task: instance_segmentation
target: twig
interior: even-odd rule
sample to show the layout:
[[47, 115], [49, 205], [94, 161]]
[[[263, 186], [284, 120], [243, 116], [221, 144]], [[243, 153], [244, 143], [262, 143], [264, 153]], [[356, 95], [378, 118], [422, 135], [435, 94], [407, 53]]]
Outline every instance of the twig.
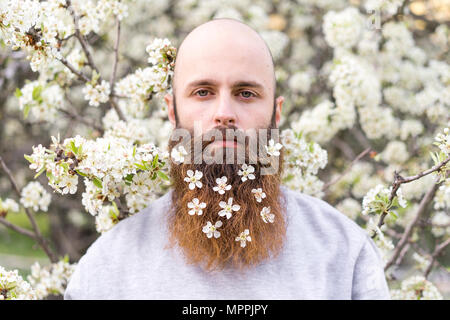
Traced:
[[324, 191], [326, 190], [332, 185], [339, 181], [352, 167], [352, 166], [362, 158], [369, 152], [370, 152], [371, 148], [369, 147], [359, 154], [350, 164], [343, 173], [336, 178], [332, 181], [327, 183], [323, 186], [322, 191]]
[[431, 257], [431, 261], [424, 273], [424, 277], [426, 278], [428, 277], [437, 258], [450, 243], [450, 238], [448, 238], [448, 239], [437, 246], [434, 251]]
[[18, 226], [10, 222], [4, 218], [2, 217], [0, 217], [0, 223], [9, 228], [21, 234], [36, 240], [36, 237], [34, 233], [24, 228]]
[[85, 75], [81, 72], [77, 70], [63, 57], [57, 59], [62, 63], [73, 73], [79, 77], [77, 78], [79, 78], [85, 82], [90, 82], [91, 80]]
[[[25, 208], [25, 211], [34, 231], [35, 238], [38, 243], [45, 252], [53, 264], [58, 261], [57, 257], [52, 251], [48, 245], [45, 239], [40, 232], [39, 228], [33, 216], [28, 208]], [[15, 180], [11, 172], [0, 155], [0, 163], [3, 169], [6, 173], [16, 193], [21, 197], [21, 193]]]
[[416, 212], [415, 217], [409, 224], [406, 228], [401, 238], [398, 243], [392, 256], [385, 266], [384, 268], [385, 272], [391, 265], [393, 265], [400, 253], [403, 247], [407, 242], [415, 226], [425, 211], [425, 209], [428, 204], [433, 198], [436, 191], [438, 187], [438, 178], [433, 185], [427, 192], [420, 202]]
[[117, 17], [117, 25], [116, 40], [114, 48], [114, 62], [112, 71], [112, 75], [110, 81], [110, 85], [111, 91], [110, 96], [114, 96], [114, 86], [116, 77], [118, 61], [119, 57], [119, 53], [120, 33], [120, 21]]
[[75, 36], [79, 41], [85, 54], [88, 61], [88, 65], [99, 74], [98, 68], [96, 66], [94, 62], [91, 54], [88, 48], [88, 45], [83, 35], [81, 34], [78, 22], [78, 18], [75, 13], [72, 7], [71, 0], [66, 0], [67, 5], [67, 9], [70, 13], [73, 19], [75, 28]]
[[102, 127], [84, 118], [83, 117], [64, 109], [58, 108], [57, 109], [57, 110], [66, 115], [87, 125], [97, 130], [102, 134], [103, 134], [104, 130]]
[[[388, 208], [392, 202], [393, 199], [396, 195], [396, 193], [401, 184], [411, 182], [420, 178], [424, 176], [432, 173], [436, 171], [440, 170], [440, 168], [444, 166], [450, 161], [450, 157], [448, 157], [448, 158], [439, 164], [418, 174], [411, 176], [405, 178], [398, 174], [397, 171], [394, 171], [394, 181], [392, 185], [392, 190], [389, 199], [389, 201]], [[381, 227], [388, 212], [383, 212], [380, 218], [378, 223], [378, 227]]]

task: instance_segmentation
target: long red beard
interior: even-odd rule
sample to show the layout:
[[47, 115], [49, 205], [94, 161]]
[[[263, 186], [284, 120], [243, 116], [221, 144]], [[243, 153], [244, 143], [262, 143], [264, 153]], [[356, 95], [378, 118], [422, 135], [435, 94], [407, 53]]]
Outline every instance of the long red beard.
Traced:
[[[184, 163], [176, 164], [170, 159], [170, 175], [173, 189], [172, 198], [172, 209], [169, 216], [169, 248], [177, 244], [184, 254], [187, 263], [198, 265], [207, 271], [218, 270], [225, 268], [234, 268], [242, 271], [258, 264], [267, 259], [275, 258], [280, 252], [284, 242], [286, 228], [285, 213], [285, 202], [280, 189], [283, 154], [280, 149], [279, 166], [275, 174], [267, 175], [261, 175], [262, 164], [251, 164], [255, 169], [255, 179], [243, 181], [238, 174], [241, 164], [190, 164]], [[197, 170], [203, 173], [201, 180], [203, 187], [189, 190], [189, 183], [184, 181], [188, 170]], [[226, 216], [219, 216], [218, 212], [223, 209], [219, 205], [220, 201], [228, 202], [228, 198], [233, 198], [233, 203], [240, 206], [239, 211], [232, 211], [232, 215], [228, 220]], [[208, 237], [202, 230], [209, 220], [213, 225], [220, 220], [224, 224], [216, 230], [220, 232], [220, 237]], [[201, 215], [190, 215], [188, 204], [195, 198], [207, 204]], [[215, 179], [227, 176], [227, 184], [231, 185], [231, 189], [222, 194], [212, 190], [217, 184]], [[274, 223], [265, 222], [260, 214], [263, 207], [270, 207], [270, 213], [274, 215]], [[241, 242], [235, 240], [247, 228], [252, 241], [247, 241], [245, 247], [241, 247]], [[259, 203], [251, 190], [261, 188], [266, 195]], [[178, 142], [169, 141], [169, 153]], [[246, 152], [246, 164], [248, 159], [248, 152]]]

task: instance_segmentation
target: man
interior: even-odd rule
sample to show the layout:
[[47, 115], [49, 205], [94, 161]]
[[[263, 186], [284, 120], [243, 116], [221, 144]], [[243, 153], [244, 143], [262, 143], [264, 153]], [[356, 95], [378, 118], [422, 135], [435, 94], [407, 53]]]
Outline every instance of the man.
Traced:
[[[269, 50], [259, 34], [243, 23], [230, 19], [215, 19], [197, 27], [186, 37], [178, 50], [173, 82], [173, 92], [165, 96], [170, 120], [175, 129], [188, 134], [183, 143], [170, 139], [169, 148], [172, 155], [170, 174], [173, 188], [141, 212], [124, 220], [99, 238], [81, 259], [65, 293], [65, 299], [390, 299], [379, 253], [372, 240], [359, 226], [325, 202], [317, 198], [290, 190], [279, 184], [284, 150], [264, 150], [268, 138], [277, 141], [272, 129], [278, 128], [284, 97], [275, 97], [275, 79], [273, 61]], [[264, 133], [256, 136], [247, 133], [253, 130]], [[258, 136], [256, 149], [250, 146], [255, 140]], [[238, 137], [227, 135], [231, 131]]]

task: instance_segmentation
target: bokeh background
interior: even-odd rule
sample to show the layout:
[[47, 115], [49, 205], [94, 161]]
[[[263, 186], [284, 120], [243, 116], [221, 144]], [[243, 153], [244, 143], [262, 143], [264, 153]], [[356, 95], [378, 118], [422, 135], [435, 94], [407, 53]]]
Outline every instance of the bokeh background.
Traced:
[[[328, 154], [328, 165], [313, 176], [286, 179], [285, 183], [292, 188], [324, 199], [365, 228], [367, 221], [361, 214], [363, 196], [378, 183], [388, 186], [392, 183], [394, 170], [401, 170], [404, 175], [415, 174], [434, 165], [428, 153], [437, 149], [432, 143], [435, 135], [449, 125], [450, 93], [450, 0], [411, 1], [393, 0], [295, 0], [225, 0], [136, 0], [123, 2], [127, 7], [126, 14], [121, 21], [121, 37], [117, 75], [119, 80], [141, 68], [148, 67], [146, 47], [156, 38], [167, 38], [176, 47], [194, 27], [213, 18], [227, 17], [243, 21], [259, 32], [271, 49], [276, 65], [277, 93], [285, 98], [281, 128], [303, 131], [304, 137], [319, 144]], [[32, 154], [32, 146], [51, 144], [50, 137], [60, 135], [62, 139], [79, 135], [93, 140], [102, 134], [97, 128], [113, 126], [117, 117], [107, 104], [92, 108], [83, 96], [83, 85], [74, 83], [66, 87], [64, 100], [55, 103], [71, 113], [57, 111], [55, 106], [48, 104], [41, 110], [32, 109], [26, 118], [19, 98], [15, 94], [17, 88], [23, 88], [28, 82], [42, 79], [42, 73], [32, 71], [25, 50], [13, 50], [0, 37], [0, 155], [11, 170], [20, 188], [33, 180], [35, 172], [29, 169], [23, 154]], [[36, 212], [35, 216], [43, 234], [61, 256], [67, 254], [72, 262], [76, 262], [99, 235], [95, 227], [95, 218], [87, 213], [82, 203], [82, 186], [77, 193], [63, 196], [52, 192], [45, 174], [36, 179], [52, 194], [52, 202], [47, 212]], [[443, 183], [446, 187], [429, 206], [416, 228], [402, 264], [389, 272], [391, 288], [397, 288], [401, 280], [411, 275], [423, 273], [413, 255], [418, 253], [424, 256], [433, 252], [434, 247], [449, 237], [450, 186], [448, 177]], [[119, 105], [128, 118], [138, 119], [126, 132], [161, 146], [166, 143], [171, 129], [161, 95], [155, 95], [152, 99], [142, 102], [144, 108], [123, 102]], [[32, 240], [0, 225], [0, 265], [8, 269], [18, 269], [23, 276], [28, 276], [32, 263], [49, 264], [48, 258]], [[115, 19], [113, 15], [99, 22], [97, 30], [86, 33], [85, 37], [102, 76], [109, 79], [114, 61], [114, 47], [116, 36]], [[429, 176], [404, 186], [403, 194], [409, 205], [398, 210], [399, 220], [386, 222], [391, 232], [385, 234], [395, 243], [412, 217], [418, 204], [433, 181]], [[449, 251], [445, 249], [429, 277], [445, 298], [450, 298]], [[4, 172], [0, 169], [0, 199], [12, 198], [19, 202]], [[23, 209], [18, 213], [9, 213], [6, 218], [11, 222], [25, 228], [31, 228]], [[49, 69], [46, 81], [64, 76], [64, 67], [57, 62]], [[352, 161], [368, 147], [372, 151], [352, 164], [351, 169], [336, 183], [325, 188], [326, 184], [342, 174]], [[70, 39], [65, 48], [67, 54], [80, 51], [80, 45]], [[433, 227], [433, 218], [440, 213], [441, 229]], [[89, 125], [70, 115], [77, 114], [97, 125]], [[93, 0], [79, 6], [94, 6], [98, 2]], [[4, 9], [8, 0], [1, 0]]]

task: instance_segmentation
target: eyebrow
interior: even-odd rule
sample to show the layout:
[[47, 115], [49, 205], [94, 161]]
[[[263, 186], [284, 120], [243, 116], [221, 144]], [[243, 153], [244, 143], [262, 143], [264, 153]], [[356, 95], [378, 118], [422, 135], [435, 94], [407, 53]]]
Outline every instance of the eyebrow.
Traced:
[[[264, 86], [260, 83], [255, 81], [237, 81], [232, 84], [232, 87], [237, 88], [247, 87], [254, 88], [262, 90], [264, 90]], [[199, 86], [216, 86], [217, 82], [215, 80], [211, 79], [198, 79], [200, 80], [195, 80], [189, 83], [186, 90], [188, 90], [194, 87]]]

